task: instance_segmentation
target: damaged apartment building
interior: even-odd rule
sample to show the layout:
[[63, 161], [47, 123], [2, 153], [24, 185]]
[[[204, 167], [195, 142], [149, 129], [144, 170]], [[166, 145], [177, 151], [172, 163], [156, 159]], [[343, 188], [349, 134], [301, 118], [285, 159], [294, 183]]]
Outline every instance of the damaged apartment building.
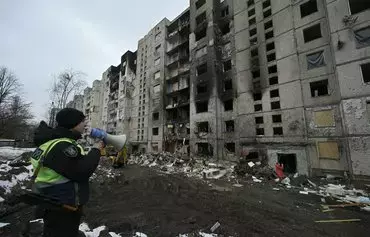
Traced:
[[98, 128], [102, 127], [101, 118], [102, 111], [101, 109], [102, 99], [101, 95], [102, 89], [101, 81], [96, 79], [93, 83], [92, 87], [88, 87], [84, 90], [83, 97], [83, 111], [86, 117], [85, 119], [86, 121], [86, 128], [92, 127], [93, 128]]
[[103, 75], [102, 83], [101, 114], [102, 127], [113, 134], [128, 133], [134, 151], [146, 152], [179, 151], [191, 156], [234, 160], [241, 157], [252, 160], [260, 160], [273, 167], [277, 161], [285, 165], [285, 172], [312, 175], [338, 174], [342, 176], [346, 173], [354, 177], [370, 176], [370, 1], [353, 0], [190, 0], [190, 6], [171, 22], [165, 18], [138, 42], [136, 65], [128, 68], [131, 72], [132, 100], [119, 104], [124, 59], [118, 67], [111, 66]]
[[170, 22], [165, 18], [147, 33], [148, 34], [138, 41], [136, 79], [134, 82], [134, 89], [132, 113], [132, 124], [131, 128], [130, 141], [132, 145], [133, 151], [148, 152], [158, 152], [162, 151], [164, 138], [163, 137], [164, 103], [163, 93], [165, 72], [165, 51], [166, 27]]
[[278, 161], [285, 164], [285, 172], [313, 175], [328, 174], [343, 174], [347, 172], [354, 176], [370, 175], [369, 146], [369, 105], [368, 98], [370, 90], [369, 78], [370, 46], [370, 2], [355, 0], [334, 0], [330, 1], [312, 0], [286, 0], [276, 1], [272, 0], [254, 1], [235, 0], [234, 5], [234, 21], [236, 57], [236, 73], [238, 92], [238, 117], [240, 134], [239, 147], [248, 158], [266, 158], [271, 167]]
[[236, 86], [233, 54], [234, 50], [233, 7], [233, 1], [221, 1], [191, 0], [190, 5], [190, 42], [189, 46], [190, 54], [190, 82], [191, 86], [190, 101], [190, 152], [197, 155], [210, 157], [218, 159], [225, 159], [234, 157], [237, 147], [238, 135], [236, 131], [237, 123], [236, 119], [237, 115]]
[[134, 88], [134, 83], [136, 76], [136, 52], [127, 51], [121, 58], [121, 63], [117, 66], [111, 66], [103, 73], [102, 80], [102, 126], [109, 134], [128, 134], [130, 137], [131, 128], [130, 130], [131, 124], [132, 110], [134, 106], [133, 102]]
[[[182, 14], [175, 19], [167, 26], [166, 45], [166, 70], [164, 95], [165, 103], [165, 108], [164, 147], [165, 151], [173, 152], [178, 151], [186, 154], [189, 152], [190, 124], [190, 73], [189, 50], [190, 16], [190, 10], [186, 9]], [[158, 117], [157, 114], [153, 114], [153, 117]]]

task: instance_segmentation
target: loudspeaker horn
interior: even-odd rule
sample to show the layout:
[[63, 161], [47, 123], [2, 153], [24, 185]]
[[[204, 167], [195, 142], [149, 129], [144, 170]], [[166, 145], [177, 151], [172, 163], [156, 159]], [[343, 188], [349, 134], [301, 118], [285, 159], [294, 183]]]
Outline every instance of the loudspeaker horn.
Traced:
[[103, 130], [95, 128], [92, 128], [90, 132], [90, 136], [94, 138], [97, 138], [102, 140], [107, 144], [109, 144], [113, 146], [118, 150], [122, 150], [126, 143], [127, 139], [126, 135], [112, 135], [107, 133]]
[[126, 143], [127, 137], [126, 139], [126, 135], [113, 135], [107, 134], [106, 138], [103, 140], [108, 144], [109, 144], [113, 146], [119, 151], [121, 151], [124, 147]]

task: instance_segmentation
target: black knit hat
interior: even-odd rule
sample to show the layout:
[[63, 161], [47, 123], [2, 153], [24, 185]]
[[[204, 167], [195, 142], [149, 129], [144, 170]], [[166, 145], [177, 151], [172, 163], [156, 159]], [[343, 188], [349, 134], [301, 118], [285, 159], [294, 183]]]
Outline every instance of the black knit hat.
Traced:
[[59, 127], [68, 128], [66, 129], [71, 129], [78, 125], [79, 124], [85, 119], [85, 115], [80, 111], [73, 108], [64, 108], [58, 112], [56, 116], [56, 120], [58, 124]]

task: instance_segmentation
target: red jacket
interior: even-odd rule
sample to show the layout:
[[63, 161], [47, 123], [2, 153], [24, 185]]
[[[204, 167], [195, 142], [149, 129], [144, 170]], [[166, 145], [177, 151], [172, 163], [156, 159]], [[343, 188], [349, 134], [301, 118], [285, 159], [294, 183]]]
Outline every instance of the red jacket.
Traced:
[[283, 169], [284, 171], [284, 165], [282, 164], [276, 163], [275, 166], [275, 171], [277, 175], [279, 178], [283, 178], [285, 177], [284, 173]]

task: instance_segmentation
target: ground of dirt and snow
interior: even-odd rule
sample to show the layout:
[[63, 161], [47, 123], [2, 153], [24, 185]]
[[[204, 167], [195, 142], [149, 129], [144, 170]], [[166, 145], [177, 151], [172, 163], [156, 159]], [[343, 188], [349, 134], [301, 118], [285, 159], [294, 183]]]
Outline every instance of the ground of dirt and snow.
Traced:
[[[109, 236], [133, 237], [132, 236], [284, 236], [368, 236], [370, 224], [370, 212], [366, 211], [366, 205], [356, 205], [369, 202], [367, 191], [356, 189], [349, 184], [341, 185], [334, 179], [329, 181], [318, 179], [310, 180], [305, 177], [291, 177], [283, 182], [276, 183], [272, 173], [262, 164], [257, 163], [249, 164], [242, 173], [240, 167], [226, 162], [200, 162], [175, 158], [168, 154], [134, 156], [127, 168], [112, 170], [107, 160], [103, 160], [91, 182], [91, 199], [85, 210], [84, 222], [80, 228], [88, 237]], [[15, 186], [2, 198], [6, 199], [0, 204], [0, 223], [9, 223], [9, 225], [0, 229], [1, 236], [17, 236], [24, 224], [32, 220], [32, 208], [11, 201], [17, 190]], [[42, 220], [32, 222], [29, 236], [40, 236]], [[11, 177], [0, 174], [0, 180], [17, 180], [22, 188], [23, 182], [14, 172]], [[354, 202], [356, 207], [333, 208], [325, 205]], [[321, 220], [347, 220], [352, 218], [352, 222], [326, 223], [314, 222]], [[5, 174], [17, 169], [3, 162], [2, 166]], [[22, 165], [25, 171], [20, 173], [26, 175], [30, 171]], [[235, 175], [234, 169], [241, 173], [242, 177]]]

